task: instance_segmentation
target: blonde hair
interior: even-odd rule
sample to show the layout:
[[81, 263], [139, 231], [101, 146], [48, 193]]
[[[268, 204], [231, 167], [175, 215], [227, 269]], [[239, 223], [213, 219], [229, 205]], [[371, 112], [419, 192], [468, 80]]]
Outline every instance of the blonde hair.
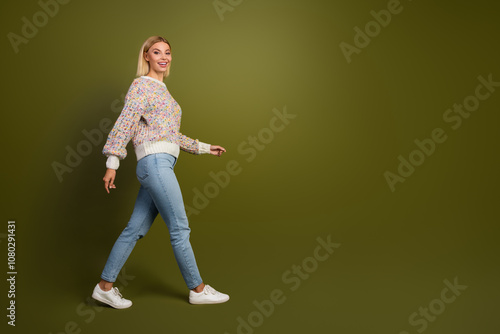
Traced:
[[[167, 43], [171, 49], [170, 43], [164, 38], [160, 36], [151, 36], [144, 42], [140, 50], [137, 69], [137, 76], [141, 76], [149, 74], [149, 64], [144, 57], [144, 53], [148, 51], [150, 47], [156, 43], [161, 42]], [[170, 65], [165, 72], [163, 78], [169, 76]]]

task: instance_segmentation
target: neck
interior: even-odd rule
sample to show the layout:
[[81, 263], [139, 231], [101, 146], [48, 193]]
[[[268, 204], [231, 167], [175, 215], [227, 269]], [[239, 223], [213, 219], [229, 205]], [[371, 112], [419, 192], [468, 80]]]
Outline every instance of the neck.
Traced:
[[153, 71], [151, 71], [146, 75], [149, 76], [153, 78], [163, 82], [163, 73], [160, 72], [160, 73]]

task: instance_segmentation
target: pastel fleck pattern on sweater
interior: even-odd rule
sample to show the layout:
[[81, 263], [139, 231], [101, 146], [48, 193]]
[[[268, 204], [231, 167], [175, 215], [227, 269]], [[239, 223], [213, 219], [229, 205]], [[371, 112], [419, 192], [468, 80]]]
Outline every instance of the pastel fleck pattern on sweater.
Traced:
[[149, 77], [142, 76], [134, 79], [126, 95], [124, 107], [109, 134], [102, 153], [108, 157], [112, 155], [116, 156], [120, 159], [124, 159], [127, 155], [126, 146], [131, 139], [135, 150], [142, 145], [153, 142], [164, 141], [178, 145], [182, 150], [194, 154], [200, 154], [199, 140], [190, 138], [179, 132], [180, 128], [182, 111], [179, 105], [172, 96], [164, 83]]

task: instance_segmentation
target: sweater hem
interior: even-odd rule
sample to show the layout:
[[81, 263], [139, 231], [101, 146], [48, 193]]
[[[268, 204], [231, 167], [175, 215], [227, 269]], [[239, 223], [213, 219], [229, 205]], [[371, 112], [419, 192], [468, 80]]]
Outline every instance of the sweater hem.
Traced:
[[151, 154], [162, 153], [167, 153], [172, 155], [177, 158], [179, 156], [180, 148], [177, 144], [165, 141], [157, 141], [155, 142], [148, 142], [144, 143], [137, 147], [135, 149], [136, 156], [138, 161], [146, 156]]

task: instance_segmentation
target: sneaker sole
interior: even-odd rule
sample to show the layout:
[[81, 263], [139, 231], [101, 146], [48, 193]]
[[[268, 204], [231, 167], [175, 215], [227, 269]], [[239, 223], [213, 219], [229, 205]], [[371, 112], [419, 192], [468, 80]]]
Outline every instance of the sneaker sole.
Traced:
[[212, 304], [218, 304], [227, 302], [230, 298], [228, 298], [224, 300], [214, 301], [198, 302], [194, 302], [190, 300], [189, 299], [189, 303], [193, 305]]
[[128, 308], [132, 306], [132, 301], [131, 304], [128, 306], [119, 306], [113, 305], [106, 300], [101, 298], [98, 294], [93, 293], [92, 296], [92, 298], [113, 308], [118, 309], [124, 309]]

